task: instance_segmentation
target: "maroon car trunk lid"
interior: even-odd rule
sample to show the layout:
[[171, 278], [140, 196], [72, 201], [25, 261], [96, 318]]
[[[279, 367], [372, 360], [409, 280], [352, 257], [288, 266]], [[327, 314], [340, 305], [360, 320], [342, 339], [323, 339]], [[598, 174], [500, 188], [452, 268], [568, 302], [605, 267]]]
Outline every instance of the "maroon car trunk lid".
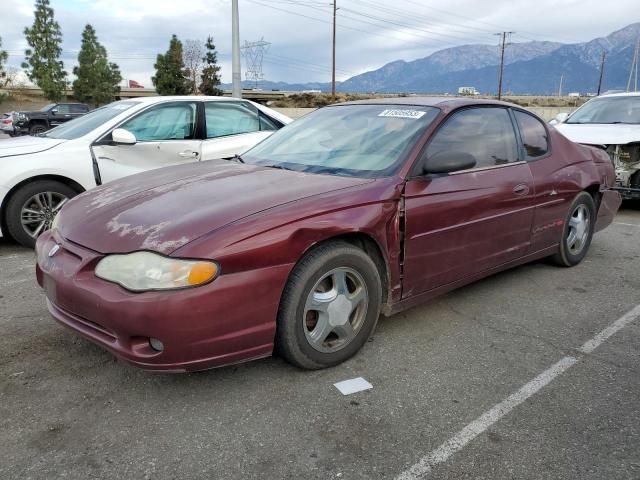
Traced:
[[247, 216], [299, 199], [368, 182], [369, 179], [312, 174], [240, 164], [228, 161], [218, 160], [196, 164], [165, 168], [125, 178], [94, 189], [70, 201], [62, 211], [58, 228], [63, 237], [100, 253], [121, 253], [139, 250], [152, 250], [167, 254], [201, 236]]

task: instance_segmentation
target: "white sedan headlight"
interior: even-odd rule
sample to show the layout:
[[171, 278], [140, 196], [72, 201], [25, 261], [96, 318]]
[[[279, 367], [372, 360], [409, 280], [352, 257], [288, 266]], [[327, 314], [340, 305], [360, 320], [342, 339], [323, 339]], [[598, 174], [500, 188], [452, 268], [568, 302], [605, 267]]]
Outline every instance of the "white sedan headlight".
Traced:
[[219, 269], [216, 263], [207, 261], [174, 259], [150, 252], [143, 251], [126, 254], [116, 254], [107, 256], [100, 260], [95, 270], [96, 276], [105, 280], [116, 283], [129, 290], [139, 292], [143, 291], [176, 289], [201, 285], [205, 284], [213, 280], [219, 274]]

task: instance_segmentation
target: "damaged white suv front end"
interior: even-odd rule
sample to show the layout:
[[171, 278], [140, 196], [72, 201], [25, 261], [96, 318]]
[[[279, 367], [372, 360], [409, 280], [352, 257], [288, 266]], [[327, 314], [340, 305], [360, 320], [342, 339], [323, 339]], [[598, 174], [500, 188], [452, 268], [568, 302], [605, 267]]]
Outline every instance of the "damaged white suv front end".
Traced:
[[640, 91], [602, 96], [589, 101], [561, 122], [554, 125], [556, 129], [572, 141], [579, 143], [600, 146], [606, 150], [614, 164], [616, 175], [616, 189], [620, 191], [623, 199], [640, 199]]

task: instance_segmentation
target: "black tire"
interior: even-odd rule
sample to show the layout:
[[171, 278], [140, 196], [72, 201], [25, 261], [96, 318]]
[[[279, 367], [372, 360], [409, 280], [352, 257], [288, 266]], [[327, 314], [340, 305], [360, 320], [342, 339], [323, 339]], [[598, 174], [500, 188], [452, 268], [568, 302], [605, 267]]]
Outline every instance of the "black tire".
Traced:
[[[382, 298], [382, 285], [379, 271], [374, 261], [362, 250], [344, 241], [330, 241], [311, 250], [296, 265], [288, 280], [283, 293], [277, 319], [276, 342], [276, 350], [290, 363], [304, 369], [319, 369], [337, 365], [351, 357], [360, 350], [375, 329], [380, 313]], [[357, 273], [365, 285], [368, 298], [359, 329], [348, 343], [335, 352], [327, 353], [319, 351], [313, 347], [307, 338], [305, 331], [307, 327], [304, 316], [306, 299], [316, 284], [329, 272], [337, 268], [345, 268]]]
[[32, 125], [31, 125], [29, 129], [29, 134], [33, 136], [36, 136], [41, 134], [47, 131], [47, 129], [46, 125], [40, 123], [36, 123]]
[[[10, 235], [12, 238], [24, 246], [31, 248], [35, 246], [37, 236], [32, 236], [22, 223], [21, 216], [23, 206], [36, 194], [50, 192], [58, 198], [63, 196], [69, 199], [77, 195], [79, 193], [70, 187], [60, 182], [52, 180], [39, 180], [27, 184], [20, 188], [12, 194], [8, 201], [5, 216], [5, 222]], [[43, 229], [38, 234], [42, 233]]]
[[[569, 209], [565, 222], [560, 241], [560, 249], [558, 253], [552, 257], [554, 262], [560, 266], [571, 267], [580, 263], [586, 255], [590, 246], [593, 237], [596, 218], [596, 207], [592, 196], [586, 192], [581, 192], [576, 196]], [[585, 231], [586, 237], [579, 251], [573, 251], [569, 243], [569, 234], [572, 227], [570, 222], [580, 208], [584, 208], [588, 213], [589, 224]]]

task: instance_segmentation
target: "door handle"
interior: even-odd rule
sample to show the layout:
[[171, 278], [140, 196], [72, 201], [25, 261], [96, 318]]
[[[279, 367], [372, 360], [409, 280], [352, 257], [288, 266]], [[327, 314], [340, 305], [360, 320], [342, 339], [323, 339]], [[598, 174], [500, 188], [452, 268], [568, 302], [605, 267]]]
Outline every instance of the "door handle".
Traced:
[[529, 187], [525, 184], [519, 184], [513, 188], [513, 193], [517, 195], [521, 196], [525, 195], [529, 193]]
[[183, 158], [197, 158], [199, 154], [197, 153], [199, 152], [189, 151], [185, 151], [178, 153], [178, 155]]

